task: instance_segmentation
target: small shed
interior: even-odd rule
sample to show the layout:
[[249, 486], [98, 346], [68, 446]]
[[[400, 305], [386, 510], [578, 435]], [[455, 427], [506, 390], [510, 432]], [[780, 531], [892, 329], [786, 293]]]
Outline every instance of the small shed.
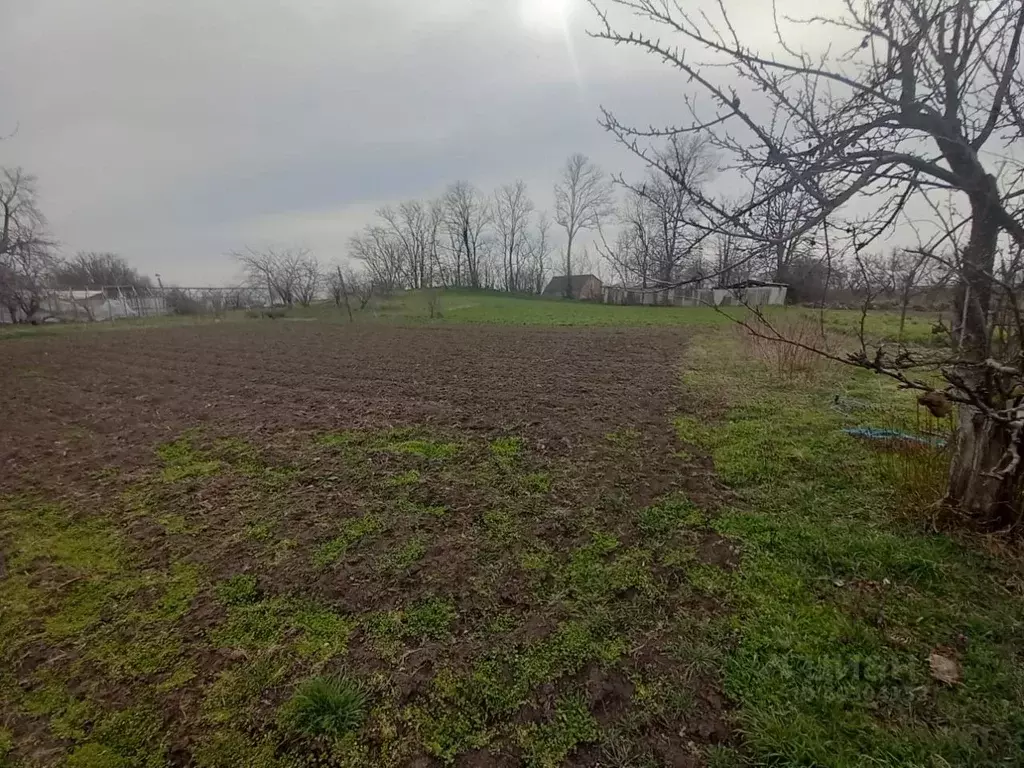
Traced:
[[557, 276], [553, 277], [543, 292], [543, 296], [556, 297], [562, 297], [568, 295], [575, 299], [600, 301], [602, 299], [603, 285], [601, 280], [592, 274], [587, 275]]

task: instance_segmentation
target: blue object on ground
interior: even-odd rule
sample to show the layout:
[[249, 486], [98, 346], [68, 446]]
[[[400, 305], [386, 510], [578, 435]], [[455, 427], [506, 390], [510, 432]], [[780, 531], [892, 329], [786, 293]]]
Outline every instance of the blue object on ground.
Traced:
[[856, 428], [846, 428], [842, 431], [852, 436], [875, 440], [898, 440], [918, 443], [934, 447], [941, 448], [946, 445], [946, 441], [939, 438], [925, 438], [896, 430], [866, 427], [858, 427]]

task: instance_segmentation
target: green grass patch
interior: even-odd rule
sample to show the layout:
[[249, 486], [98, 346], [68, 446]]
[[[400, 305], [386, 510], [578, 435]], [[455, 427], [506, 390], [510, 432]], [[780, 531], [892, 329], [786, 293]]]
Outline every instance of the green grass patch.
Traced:
[[461, 447], [457, 444], [421, 439], [397, 441], [387, 446], [387, 450], [399, 454], [410, 454], [427, 459], [440, 460], [452, 459], [459, 451]]
[[450, 636], [451, 628], [458, 615], [454, 604], [449, 598], [431, 597], [413, 603], [403, 609], [371, 615], [365, 621], [366, 630], [380, 652], [386, 656], [394, 656], [405, 643], [415, 641], [443, 641]]
[[660, 500], [655, 504], [641, 511], [637, 521], [637, 525], [641, 532], [651, 537], [656, 538], [672, 533], [682, 527], [694, 528], [703, 525], [706, 519], [706, 515], [684, 496], [676, 494]]
[[167, 765], [167, 747], [163, 722], [154, 712], [144, 709], [129, 709], [108, 715], [98, 722], [90, 735], [90, 740], [74, 749], [70, 754], [67, 761], [68, 768], [162, 768]]
[[422, 559], [427, 550], [426, 543], [420, 537], [412, 537], [396, 548], [382, 557], [382, 565], [386, 570], [395, 571], [403, 571]]
[[156, 449], [157, 455], [163, 464], [162, 477], [165, 482], [172, 483], [187, 479], [200, 478], [218, 474], [224, 466], [219, 459], [211, 458], [204, 452], [196, 448], [194, 435], [187, 434], [176, 440], [161, 445]]
[[553, 717], [547, 722], [529, 725], [520, 729], [518, 742], [523, 754], [523, 764], [535, 768], [558, 768], [580, 744], [597, 741], [600, 735], [598, 725], [585, 699], [577, 694], [560, 698], [556, 703]]
[[[688, 569], [688, 578], [696, 588], [735, 607], [732, 642], [717, 644], [718, 651], [732, 647], [722, 662], [712, 654], [710, 665], [723, 664], [725, 690], [736, 702], [747, 753], [755, 760], [787, 765], [994, 765], [1017, 753], [1024, 742], [1023, 674], [1018, 650], [1024, 635], [1024, 600], [1004, 588], [1011, 567], [898, 517], [900, 480], [880, 452], [841, 433], [848, 417], [830, 406], [838, 389], [876, 398], [887, 411], [900, 396], [893, 387], [870, 386], [866, 374], [831, 369], [798, 387], [718, 348], [715, 355], [697, 355], [698, 367], [687, 376], [688, 387], [725, 391], [731, 404], [716, 424], [705, 426], [687, 418], [677, 423], [681, 438], [711, 451], [718, 474], [739, 494], [740, 502], [710, 521], [718, 532], [741, 542], [742, 567], [732, 574], [707, 566]], [[962, 670], [963, 683], [950, 687], [931, 678], [927, 658], [937, 647], [950, 648]], [[680, 655], [700, 658], [689, 637]]]
[[512, 436], [507, 436], [494, 439], [490, 443], [490, 451], [492, 456], [503, 466], [512, 466], [519, 460], [523, 453], [524, 447], [524, 441], [520, 438]]
[[321, 544], [313, 554], [312, 563], [319, 568], [325, 568], [339, 561], [353, 545], [383, 530], [384, 524], [378, 517], [371, 515], [364, 516], [347, 520], [342, 525], [339, 535]]
[[[584, 621], [569, 621], [561, 625], [548, 637], [523, 646], [495, 648], [465, 673], [457, 674], [449, 670], [439, 671], [434, 680], [430, 706], [411, 711], [410, 715], [423, 731], [425, 744], [431, 753], [449, 763], [463, 751], [488, 747], [502, 737], [501, 722], [528, 703], [538, 687], [575, 674], [591, 663], [611, 664], [627, 650], [622, 638], [610, 634], [598, 624]], [[528, 735], [539, 760], [552, 751], [574, 739], [573, 744], [591, 737], [586, 717], [577, 711], [570, 716], [569, 712], [560, 732], [557, 722], [539, 730], [529, 730]]]
[[236, 606], [254, 603], [260, 599], [261, 593], [258, 587], [258, 578], [252, 574], [237, 574], [217, 585], [216, 591], [219, 600], [229, 606]]
[[229, 667], [218, 675], [212, 684], [206, 690], [201, 709], [202, 718], [207, 722], [215, 725], [234, 724], [244, 727], [250, 716], [250, 711], [254, 705], [265, 693], [283, 682], [291, 666], [291, 662], [274, 653], [256, 653], [250, 658]]

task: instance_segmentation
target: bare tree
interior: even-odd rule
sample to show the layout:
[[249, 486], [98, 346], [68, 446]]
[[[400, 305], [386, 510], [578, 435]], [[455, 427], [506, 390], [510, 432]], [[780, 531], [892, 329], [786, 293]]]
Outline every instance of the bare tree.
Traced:
[[319, 287], [319, 265], [308, 249], [302, 248], [279, 249], [271, 247], [260, 249], [247, 246], [242, 250], [230, 253], [243, 267], [247, 281], [252, 288], [266, 290], [270, 304], [278, 301], [290, 307], [297, 301], [308, 304], [314, 298]]
[[295, 263], [296, 276], [295, 287], [295, 298], [302, 306], [307, 307], [315, 300], [320, 293], [324, 278], [321, 266], [317, 258], [311, 254], [307, 253]]
[[20, 168], [11, 169], [3, 168], [0, 172], [0, 301], [8, 313], [12, 322], [34, 319], [40, 307], [47, 279], [54, 265], [53, 244], [45, 234], [46, 221], [39, 208], [35, 177], [24, 173]]
[[950, 276], [950, 270], [943, 267], [933, 254], [927, 251], [916, 251], [912, 249], [894, 249], [887, 254], [878, 256], [875, 265], [869, 272], [871, 281], [885, 293], [898, 303], [900, 314], [898, 341], [902, 341], [909, 307], [912, 298], [924, 290], [931, 290], [946, 284]]
[[408, 201], [400, 204], [397, 209], [387, 206], [378, 210], [377, 214], [383, 222], [383, 226], [400, 246], [403, 278], [403, 283], [413, 289], [423, 288], [431, 285], [436, 251], [436, 239], [438, 232], [438, 221], [431, 206], [418, 201]]
[[351, 272], [348, 276], [348, 281], [347, 285], [352, 295], [357, 299], [360, 311], [365, 309], [373, 298], [379, 287], [375, 285], [373, 281], [364, 275]]
[[623, 282], [643, 288], [661, 289], [678, 284], [682, 271], [696, 254], [695, 248], [703, 239], [700, 231], [687, 222], [693, 204], [686, 188], [674, 179], [685, 177], [690, 185], [701, 186], [711, 176], [711, 160], [700, 137], [672, 137], [658, 154], [662, 161], [674, 171], [670, 176], [652, 167], [643, 183], [629, 183], [620, 177], [617, 181], [627, 189], [627, 198], [618, 216], [620, 231], [614, 248], [608, 248], [602, 235], [600, 249]]
[[469, 182], [459, 181], [449, 187], [444, 197], [445, 217], [444, 226], [449, 238], [454, 277], [453, 284], [459, 286], [481, 287], [486, 258], [488, 254], [488, 230], [493, 220], [492, 211], [486, 199]]
[[370, 276], [370, 281], [376, 284], [380, 290], [386, 293], [402, 286], [405, 272], [403, 260], [404, 256], [401, 242], [386, 228], [376, 225], [368, 225], [361, 234], [354, 236], [350, 241], [350, 252], [352, 257], [363, 262]]
[[[767, 271], [776, 281], [785, 282], [790, 279], [793, 265], [799, 260], [806, 261], [810, 258], [811, 248], [811, 239], [808, 235], [801, 236], [793, 233], [801, 231], [808, 213], [815, 209], [812, 200], [802, 187], [788, 188], [783, 184], [783, 192], [769, 196], [761, 216], [762, 240], [769, 245], [766, 263]], [[777, 185], [769, 181], [765, 185], [768, 189], [772, 189]]]
[[513, 292], [528, 290], [530, 281], [525, 273], [527, 256], [529, 248], [527, 229], [535, 206], [528, 196], [526, 184], [520, 180], [500, 188], [494, 194], [494, 218], [497, 235], [501, 245], [503, 286], [506, 291]]
[[[712, 12], [688, 13], [681, 5], [660, 0], [589, 0], [601, 19], [597, 37], [648, 52], [679, 71], [693, 87], [683, 98], [689, 124], [662, 131], [631, 128], [605, 110], [603, 121], [607, 129], [641, 157], [670, 175], [673, 171], [645, 144], [652, 136], [703, 135], [723, 160], [726, 176], [719, 188], [751, 190], [738, 204], [679, 179], [694, 200], [694, 223], [708, 233], [731, 233], [752, 243], [745, 258], [756, 258], [782, 243], [811, 234], [827, 252], [858, 253], [906, 219], [908, 205], [931, 205], [950, 192], [956, 196], [948, 227], [935, 220], [935, 233], [922, 248], [937, 257], [965, 230], [966, 242], [956, 259], [955, 355], [938, 363], [947, 384], [943, 396], [961, 406], [947, 499], [969, 513], [1001, 521], [1019, 521], [1024, 477], [1024, 414], [1017, 388], [1024, 380], [1020, 350], [1024, 321], [1018, 298], [997, 256], [1002, 242], [1008, 264], [1019, 264], [1024, 242], [1024, 165], [998, 150], [1024, 138], [1024, 77], [1019, 66], [1024, 10], [1020, 0], [846, 0], [838, 16], [775, 21], [776, 54], [763, 55], [740, 37], [723, 2]], [[933, 385], [913, 373], [923, 362], [903, 348], [868, 350], [865, 344], [844, 361], [893, 377], [904, 386], [931, 393]], [[808, 203], [797, 224], [780, 237], [761, 226], [773, 204], [798, 191]], [[636, 31], [624, 31], [600, 5], [637, 15], [646, 28], [658, 27], [661, 39]], [[846, 50], [809, 53], [796, 47], [795, 25], [804, 40], [829, 40]], [[992, 333], [993, 309], [1002, 304], [1010, 308], [1008, 327]]]
[[599, 252], [609, 264], [620, 282], [624, 285], [646, 289], [652, 286], [654, 278], [654, 255], [653, 232], [656, 228], [651, 215], [651, 209], [641, 192], [630, 190], [618, 213], [618, 222], [619, 228], [614, 244], [610, 245], [605, 238], [603, 228], [599, 230], [600, 237]]
[[752, 264], [743, 258], [742, 250], [745, 242], [727, 233], [719, 233], [715, 238], [713, 244], [715, 259], [714, 270], [718, 275], [718, 283], [727, 286], [749, 278], [751, 274]]
[[581, 232], [598, 228], [602, 218], [610, 216], [614, 209], [611, 187], [603, 171], [583, 154], [578, 153], [570, 156], [564, 167], [560, 181], [555, 185], [554, 190], [557, 223], [566, 230], [567, 240], [564, 256], [564, 264], [566, 276], [566, 295], [571, 298], [571, 279], [573, 272], [573, 246]]
[[83, 289], [107, 286], [133, 287], [137, 290], [144, 290], [152, 287], [151, 278], [139, 274], [138, 270], [130, 266], [125, 259], [115, 253], [97, 252], [79, 252], [73, 258], [61, 261], [55, 268], [53, 278], [57, 286], [75, 289]]
[[542, 293], [546, 284], [549, 267], [549, 257], [552, 251], [550, 232], [551, 223], [547, 213], [543, 211], [537, 218], [533, 231], [528, 240], [528, 252], [529, 274], [528, 289], [537, 294]]
[[446, 211], [444, 197], [430, 200], [428, 205], [429, 255], [431, 277], [430, 284], [435, 285], [439, 284], [447, 286], [449, 282], [448, 270], [445, 268], [443, 235], [444, 231]]

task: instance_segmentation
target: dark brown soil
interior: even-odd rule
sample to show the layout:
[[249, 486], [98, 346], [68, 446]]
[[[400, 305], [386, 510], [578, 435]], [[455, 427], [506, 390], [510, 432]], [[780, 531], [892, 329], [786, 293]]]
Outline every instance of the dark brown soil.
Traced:
[[[545, 330], [493, 327], [404, 328], [369, 326], [350, 328], [309, 323], [257, 323], [85, 334], [0, 342], [0, 423], [4, 424], [0, 463], [9, 481], [25, 478], [54, 487], [104, 466], [131, 467], [151, 463], [150, 447], [196, 425], [210, 425], [246, 438], [265, 438], [289, 430], [324, 430], [416, 424], [486, 432], [507, 431], [528, 436], [539, 451], [582, 458], [601, 448], [601, 436], [627, 427], [641, 431], [645, 440], [669, 443], [683, 337], [677, 330]], [[645, 486], [669, 482], [654, 473]]]

